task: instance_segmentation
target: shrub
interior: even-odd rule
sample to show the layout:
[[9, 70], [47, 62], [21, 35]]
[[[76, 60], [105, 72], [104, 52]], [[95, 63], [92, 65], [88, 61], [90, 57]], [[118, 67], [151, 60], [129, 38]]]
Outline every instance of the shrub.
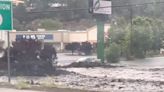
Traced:
[[18, 89], [27, 89], [31, 88], [31, 85], [28, 83], [24, 81], [20, 81], [14, 86]]
[[151, 50], [147, 52], [146, 55], [146, 56], [150, 57], [154, 57], [155, 56], [160, 55], [160, 51], [158, 50], [155, 51]]
[[120, 55], [120, 49], [119, 45], [115, 44], [117, 43], [113, 43], [109, 46], [111, 47], [106, 48], [105, 53], [106, 51], [105, 55], [107, 62], [116, 63], [119, 61]]
[[46, 87], [51, 88], [58, 87], [58, 85], [56, 83], [55, 85], [54, 78], [48, 76], [47, 78], [46, 76], [46, 78], [42, 80], [41, 85], [42, 87]]

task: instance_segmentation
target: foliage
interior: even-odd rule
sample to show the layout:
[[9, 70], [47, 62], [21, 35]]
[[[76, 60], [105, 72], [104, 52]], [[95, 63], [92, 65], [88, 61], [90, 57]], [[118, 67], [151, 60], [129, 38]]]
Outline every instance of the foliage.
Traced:
[[[49, 19], [56, 17], [57, 19], [68, 20], [78, 20], [82, 18], [89, 18], [90, 16], [88, 12], [88, 10], [81, 10], [67, 11], [63, 11], [63, 9], [72, 9], [87, 8], [88, 6], [88, 1], [86, 0], [25, 0], [25, 3], [23, 4], [19, 4], [18, 6], [14, 6], [14, 12], [15, 12], [14, 14], [15, 18], [20, 19], [22, 22], [22, 20], [29, 21], [33, 21], [34, 19], [45, 18], [51, 18]], [[53, 10], [58, 10], [55, 12], [43, 12], [46, 11], [51, 11]], [[29, 12], [33, 12], [35, 11], [39, 11], [39, 13], [31, 13]], [[61, 11], [63, 12], [60, 12]], [[27, 19], [24, 19], [25, 18]]]
[[27, 89], [31, 88], [31, 85], [28, 83], [24, 81], [19, 81], [16, 85], [15, 83], [15, 87], [18, 89]]
[[[24, 0], [25, 2], [24, 4], [20, 4], [16, 6], [14, 6], [14, 18], [18, 20], [21, 23], [19, 24], [27, 25], [31, 23], [35, 20], [45, 19], [46, 18], [51, 19], [55, 18], [63, 21], [78, 21], [81, 19], [92, 19], [92, 17], [88, 12], [87, 7], [88, 9], [88, 0]], [[130, 21], [131, 19], [131, 17], [140, 16], [144, 16], [149, 17], [158, 18], [162, 20], [164, 19], [164, 5], [161, 3], [154, 3], [162, 1], [160, 0], [112, 0], [112, 5], [115, 6], [122, 6], [126, 5], [126, 7], [127, 8], [117, 7], [112, 8], [112, 19], [119, 17], [123, 17], [127, 20]], [[129, 4], [142, 4], [144, 5], [134, 6], [136, 7], [127, 6]], [[64, 11], [62, 10], [65, 9], [79, 9], [81, 10]], [[55, 7], [54, 8], [55, 4], [59, 4], [62, 6]], [[145, 5], [142, 3], [148, 3], [151, 2], [155, 2], [152, 4], [145, 4]], [[54, 12], [44, 12], [46, 11], [56, 11]], [[31, 26], [27, 28], [31, 30]], [[125, 25], [124, 27], [126, 27]]]
[[[164, 23], [163, 21], [156, 18], [144, 17], [134, 17], [132, 21], [132, 26], [125, 21], [123, 22], [124, 19], [122, 18], [117, 19], [111, 26], [110, 32], [109, 33], [110, 41], [108, 41], [108, 46], [113, 43], [115, 43], [119, 45], [121, 50], [121, 56], [125, 57], [128, 59], [132, 57], [137, 58], [143, 58], [150, 54], [153, 55], [158, 54], [155, 52], [159, 52], [160, 48], [163, 48], [163, 43], [162, 43], [164, 39], [163, 34], [164, 36]], [[152, 53], [153, 51], [154, 53], [154, 54]]]
[[[22, 73], [26, 75], [44, 75], [45, 73], [49, 73], [54, 70], [54, 68], [52, 64], [52, 62], [56, 59], [57, 55], [55, 48], [54, 49], [52, 45], [43, 44], [42, 42], [35, 39], [25, 38], [16, 39], [16, 40], [17, 41], [12, 43], [13, 47], [10, 48], [11, 60], [12, 61], [18, 61], [16, 62], [12, 62], [11, 64], [14, 71], [14, 73]], [[4, 57], [6, 60], [7, 58], [7, 51]]]
[[48, 30], [57, 30], [63, 28], [63, 24], [58, 20], [52, 19], [37, 19], [31, 22], [26, 25], [26, 29], [33, 30], [34, 31], [38, 29], [38, 28], [42, 28]]
[[46, 78], [42, 80], [41, 85], [42, 87], [53, 88], [60, 86], [56, 84], [55, 85], [54, 78], [48, 76], [47, 78], [46, 76]]
[[[117, 16], [121, 17], [119, 16], [123, 17], [122, 16], [129, 20], [131, 20], [131, 12], [133, 16], [142, 16], [151, 17], [163, 19], [164, 17], [163, 18], [164, 14], [163, 12], [164, 8], [163, 3], [156, 3], [157, 2], [161, 2], [161, 0], [112, 0], [112, 5], [115, 6], [121, 6], [130, 5], [141, 4], [143, 5], [140, 5], [136, 6], [138, 5], [134, 6], [136, 7], [126, 6], [126, 8], [118, 7], [113, 8], [112, 10], [113, 15], [119, 17]], [[150, 3], [151, 2], [152, 4], [142, 4], [145, 3]], [[153, 1], [154, 3], [152, 3]]]
[[111, 47], [109, 47], [104, 51], [106, 51], [106, 55], [105, 56], [108, 62], [110, 62], [115, 63], [119, 61], [120, 55], [120, 46], [118, 44], [114, 43], [113, 43], [109, 46]]
[[25, 30], [24, 27], [25, 26], [21, 24], [17, 19], [13, 19], [13, 27], [15, 30], [20, 31]]
[[[86, 0], [24, 0], [25, 2], [25, 3], [13, 6], [13, 8], [14, 18], [18, 20], [20, 23], [24, 25], [24, 30], [36, 30], [38, 26], [37, 25], [33, 25], [33, 22], [39, 20], [40, 20], [44, 19], [40, 22], [43, 22], [43, 27], [47, 28], [48, 29], [57, 29], [63, 26], [62, 25], [60, 21], [58, 21], [61, 20], [64, 23], [70, 21], [79, 21], [82, 19], [92, 19], [87, 9], [82, 11], [81, 8], [87, 8], [88, 6], [88, 1]], [[51, 27], [53, 26], [48, 24], [53, 24], [52, 20], [54, 20], [57, 23], [54, 23], [58, 26]], [[66, 11], [64, 10], [69, 10], [70, 9], [73, 11]], [[73, 10], [75, 9], [79, 9], [81, 10]], [[55, 18], [60, 20], [55, 20], [54, 19]], [[46, 21], [48, 19], [51, 21]]]
[[122, 17], [120, 18], [119, 18], [114, 21], [113, 22], [111, 26], [111, 29], [109, 31], [109, 36], [110, 38], [107, 43], [108, 43], [108, 46], [111, 46], [109, 45], [113, 43], [113, 42], [119, 45], [120, 45], [121, 55], [125, 55], [129, 53], [127, 52], [128, 53], [124, 53], [128, 50], [125, 49], [129, 48], [129, 43], [130, 39], [128, 38], [130, 37], [129, 34], [130, 36], [129, 31], [129, 26], [126, 20]]
[[133, 20], [133, 24], [132, 37], [131, 47], [132, 55], [133, 53], [135, 57], [138, 58], [144, 58], [146, 54], [147, 50], [148, 52], [152, 46], [153, 38], [153, 32], [151, 28], [152, 28], [151, 23], [150, 25], [151, 21], [151, 20], [148, 19], [150, 18], [137, 17]]
[[47, 19], [42, 19], [44, 20], [40, 20], [39, 25], [39, 27], [49, 30], [57, 30], [61, 28], [63, 27], [61, 26], [63, 26], [61, 22], [57, 20]]
[[16, 19], [21, 23], [28, 22], [30, 20], [27, 13], [26, 8], [27, 7], [23, 4], [19, 4], [18, 6], [14, 6], [13, 9], [13, 17]]

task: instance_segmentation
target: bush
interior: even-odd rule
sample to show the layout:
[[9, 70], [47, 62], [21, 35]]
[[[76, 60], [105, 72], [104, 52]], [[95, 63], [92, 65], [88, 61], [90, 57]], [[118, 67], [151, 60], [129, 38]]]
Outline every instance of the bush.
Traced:
[[28, 83], [24, 81], [21, 81], [19, 82], [14, 86], [18, 89], [27, 89], [31, 88], [31, 85]]
[[105, 53], [106, 51], [105, 55], [107, 62], [115, 63], [119, 62], [120, 54], [121, 51], [120, 50], [119, 44], [118, 46], [116, 43], [113, 43], [109, 46], [111, 47], [106, 48]]
[[54, 88], [59, 86], [56, 84], [55, 85], [54, 78], [48, 76], [47, 78], [46, 76], [46, 78], [42, 80], [41, 85], [42, 87], [53, 88]]
[[151, 50], [147, 52], [146, 55], [148, 57], [153, 57], [159, 55], [160, 55], [160, 51], [158, 50], [155, 51]]

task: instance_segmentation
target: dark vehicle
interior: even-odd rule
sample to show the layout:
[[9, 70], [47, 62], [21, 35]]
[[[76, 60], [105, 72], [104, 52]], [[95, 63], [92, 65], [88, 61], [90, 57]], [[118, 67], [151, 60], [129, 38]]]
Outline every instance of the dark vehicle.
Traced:
[[75, 51], [78, 51], [79, 54], [84, 53], [85, 55], [89, 55], [92, 54], [92, 48], [93, 50], [91, 43], [89, 42], [83, 42], [81, 43], [75, 42], [71, 43], [68, 43], [65, 47], [66, 50], [68, 50], [72, 51], [72, 55]]

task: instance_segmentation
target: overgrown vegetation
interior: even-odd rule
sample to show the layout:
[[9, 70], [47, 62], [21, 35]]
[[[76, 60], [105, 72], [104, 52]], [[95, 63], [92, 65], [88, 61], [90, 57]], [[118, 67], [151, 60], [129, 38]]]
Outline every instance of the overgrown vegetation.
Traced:
[[106, 51], [106, 56], [105, 56], [108, 62], [115, 63], [117, 63], [119, 61], [120, 55], [120, 47], [115, 43], [113, 43], [109, 46], [111, 47], [106, 48], [105, 53]]
[[[107, 60], [110, 58], [111, 61], [112, 59], [111, 53], [115, 54], [116, 53], [119, 51], [113, 51], [115, 50], [117, 46], [113, 47], [113, 43], [119, 46], [120, 46], [121, 52], [120, 56], [125, 57], [128, 59], [131, 59], [131, 57], [136, 58], [144, 58], [148, 55], [150, 56], [154, 55], [159, 54], [160, 49], [163, 47], [164, 33], [164, 23], [163, 21], [156, 18], [142, 17], [135, 17], [132, 21], [132, 25], [126, 22], [124, 18], [118, 18], [112, 25], [109, 34], [110, 39], [107, 44], [111, 44], [111, 47], [109, 46], [111, 48], [107, 54]], [[117, 53], [114, 57], [117, 58], [115, 57], [119, 58]]]
[[[49, 29], [52, 30], [59, 29], [63, 27], [69, 27], [70, 24], [75, 27], [79, 22], [79, 26], [80, 26], [84, 27], [81, 25], [80, 24], [82, 20], [86, 20], [90, 19], [92, 20], [90, 15], [88, 12], [88, 10], [80, 10], [66, 11], [64, 10], [70, 9], [83, 8], [87, 8], [88, 6], [88, 1], [86, 0], [21, 0], [25, 2], [23, 4], [15, 5], [13, 7], [14, 18], [18, 21], [14, 21], [14, 29], [21, 31], [30, 30], [35, 31], [39, 25], [43, 28], [47, 29], [48, 31]], [[84, 25], [91, 24], [88, 20], [87, 22], [89, 23], [84, 23]], [[42, 22], [41, 23], [41, 24], [37, 22], [36, 21]], [[71, 29], [73, 28], [68, 28]], [[78, 30], [80, 29], [75, 29]], [[22, 26], [23, 24], [23, 28]], [[57, 19], [59, 20], [56, 20]]]
[[31, 87], [30, 84], [29, 84], [26, 82], [22, 81], [18, 83], [14, 86], [18, 89], [29, 89]]
[[51, 88], [58, 87], [60, 85], [55, 84], [54, 79], [51, 77], [46, 77], [43, 81], [42, 79], [41, 85], [42, 87], [46, 87]]

